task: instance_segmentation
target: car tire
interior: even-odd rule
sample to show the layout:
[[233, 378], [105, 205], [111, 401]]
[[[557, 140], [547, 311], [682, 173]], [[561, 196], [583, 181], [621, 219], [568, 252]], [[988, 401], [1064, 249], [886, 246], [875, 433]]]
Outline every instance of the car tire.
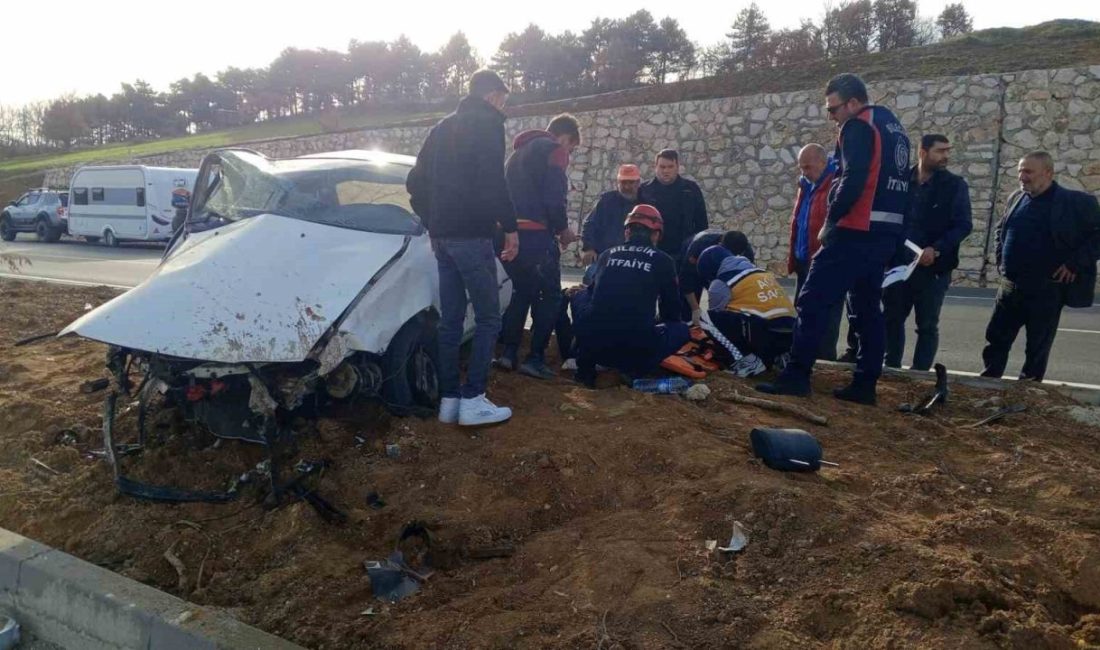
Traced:
[[0, 239], [9, 242], [16, 240], [17, 233], [14, 228], [8, 215], [6, 214], [0, 216]]
[[104, 233], [103, 238], [103, 242], [105, 246], [112, 247], [118, 247], [119, 242], [113, 231], [108, 230]]
[[388, 409], [396, 415], [407, 415], [419, 412], [425, 414], [438, 408], [440, 396], [439, 386], [438, 339], [435, 319], [425, 314], [421, 314], [406, 323], [392, 339], [383, 357], [383, 373], [382, 397]]
[[60, 239], [61, 233], [60, 229], [53, 227], [49, 222], [48, 218], [44, 216], [39, 216], [35, 223], [35, 232], [39, 242], [47, 242], [51, 243], [56, 242]]

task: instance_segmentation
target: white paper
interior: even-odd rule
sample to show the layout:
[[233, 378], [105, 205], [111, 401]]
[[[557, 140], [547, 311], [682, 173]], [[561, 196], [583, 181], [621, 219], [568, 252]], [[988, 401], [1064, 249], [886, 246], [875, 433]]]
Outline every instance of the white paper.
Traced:
[[885, 275], [882, 287], [883, 289], [895, 283], [907, 280], [918, 265], [924, 250], [909, 240], [905, 240], [905, 246], [915, 253], [914, 259], [907, 265], [894, 267], [888, 270]]

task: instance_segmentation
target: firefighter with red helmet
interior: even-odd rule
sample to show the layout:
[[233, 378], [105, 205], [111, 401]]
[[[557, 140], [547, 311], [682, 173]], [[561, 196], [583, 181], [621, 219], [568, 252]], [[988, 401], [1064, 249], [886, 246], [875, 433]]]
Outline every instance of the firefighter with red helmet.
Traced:
[[680, 320], [680, 300], [675, 263], [671, 257], [657, 247], [663, 231], [663, 222], [659, 211], [651, 205], [641, 203], [628, 214], [624, 224], [624, 243], [602, 252], [597, 261], [593, 284], [574, 298], [573, 309], [578, 347], [577, 360], [577, 380], [594, 387], [597, 364], [618, 369], [628, 375], [646, 374], [655, 370], [663, 359], [679, 350], [690, 338], [688, 326]]

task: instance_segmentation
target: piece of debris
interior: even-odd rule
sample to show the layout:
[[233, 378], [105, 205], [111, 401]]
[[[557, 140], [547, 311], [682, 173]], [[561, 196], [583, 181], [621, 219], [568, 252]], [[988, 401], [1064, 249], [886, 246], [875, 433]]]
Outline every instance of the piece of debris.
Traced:
[[719, 395], [719, 399], [736, 403], [753, 406], [767, 410], [785, 413], [797, 416], [819, 425], [828, 426], [828, 421], [826, 417], [811, 412], [801, 406], [759, 398], [745, 396], [736, 391]]
[[81, 393], [86, 394], [92, 394], [104, 390], [109, 387], [110, 383], [109, 379], [104, 378], [83, 382], [80, 388]]
[[396, 459], [400, 457], [401, 453], [400, 445], [396, 443], [391, 443], [385, 445], [386, 456], [392, 459]]
[[515, 547], [511, 544], [501, 544], [499, 545], [487, 546], [472, 548], [466, 551], [466, 556], [471, 559], [477, 560], [481, 560], [511, 557], [515, 551]]
[[181, 594], [187, 594], [188, 582], [185, 565], [182, 561], [174, 552], [178, 539], [163, 554], [164, 559], [174, 568], [178, 576], [178, 589]]
[[1004, 407], [992, 415], [971, 424], [964, 425], [960, 428], [976, 428], [999, 420], [1008, 415], [1021, 413], [1027, 410], [1027, 405], [1021, 404], [1017, 404]]
[[755, 428], [749, 433], [754, 454], [769, 467], [778, 471], [815, 472], [820, 469], [820, 465], [838, 466], [837, 464], [822, 460], [822, 449], [820, 443], [808, 432], [797, 429], [763, 428]]
[[706, 384], [698, 383], [687, 389], [683, 394], [684, 397], [690, 401], [699, 402], [705, 401], [709, 397], [712, 392], [710, 388]]
[[405, 563], [403, 553], [398, 550], [385, 560], [381, 561], [366, 561], [364, 565], [371, 583], [372, 592], [375, 597], [392, 602], [396, 602], [417, 592], [420, 588], [421, 584], [428, 577], [414, 571]]
[[14, 343], [14, 347], [22, 347], [36, 342], [55, 337], [59, 334], [58, 330], [50, 333], [41, 334], [22, 339]]
[[21, 639], [21, 628], [17, 621], [13, 618], [4, 615], [0, 615], [0, 650], [9, 650], [18, 646]]
[[367, 495], [366, 500], [367, 505], [372, 509], [379, 510], [385, 507], [386, 503], [377, 492], [373, 491]]
[[713, 552], [717, 549], [718, 542], [717, 540], [705, 540], [705, 547], [708, 552]]
[[717, 547], [717, 550], [729, 553], [734, 553], [742, 550], [747, 546], [748, 538], [743, 525], [738, 521], [734, 521], [732, 525], [732, 530], [729, 543], [723, 547]]
[[35, 458], [31, 457], [29, 460], [32, 466], [37, 469], [42, 470], [51, 474], [55, 476], [59, 476], [63, 473], [57, 470], [56, 470]]
[[927, 415], [936, 404], [943, 406], [947, 404], [949, 392], [946, 367], [942, 363], [937, 363], [934, 367], [936, 375], [936, 383], [934, 391], [930, 396], [924, 399], [920, 405], [916, 406], [906, 403], [899, 406], [897, 411], [908, 413], [914, 413], [920, 415]]

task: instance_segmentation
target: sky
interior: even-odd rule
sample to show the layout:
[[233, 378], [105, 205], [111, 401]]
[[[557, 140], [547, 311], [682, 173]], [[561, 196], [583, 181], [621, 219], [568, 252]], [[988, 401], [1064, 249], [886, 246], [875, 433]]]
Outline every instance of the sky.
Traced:
[[[666, 16], [676, 18], [692, 40], [706, 46], [722, 41], [737, 12], [750, 2], [615, 0], [559, 0], [527, 3], [479, 0], [361, 0], [354, 2], [311, 0], [294, 4], [235, 0], [193, 0], [166, 4], [147, 0], [54, 0], [46, 13], [37, 2], [5, 2], [0, 22], [4, 55], [0, 68], [0, 105], [13, 106], [68, 94], [115, 93], [121, 82], [142, 79], [165, 91], [171, 82], [201, 72], [211, 75], [227, 67], [264, 67], [286, 47], [312, 48], [321, 47], [345, 51], [350, 39], [391, 41], [404, 33], [423, 50], [437, 51], [455, 31], [463, 31], [482, 58], [488, 61], [508, 32], [517, 32], [533, 21], [550, 33], [583, 31], [595, 17], [619, 18], [644, 8], [658, 20]], [[1058, 18], [1074, 18], [1100, 21], [1100, 3], [1093, 0], [963, 0], [977, 29], [1026, 26]], [[796, 26], [802, 17], [820, 21], [824, 0], [764, 0], [759, 2], [774, 29]], [[921, 16], [937, 16], [949, 0], [917, 0]]]

